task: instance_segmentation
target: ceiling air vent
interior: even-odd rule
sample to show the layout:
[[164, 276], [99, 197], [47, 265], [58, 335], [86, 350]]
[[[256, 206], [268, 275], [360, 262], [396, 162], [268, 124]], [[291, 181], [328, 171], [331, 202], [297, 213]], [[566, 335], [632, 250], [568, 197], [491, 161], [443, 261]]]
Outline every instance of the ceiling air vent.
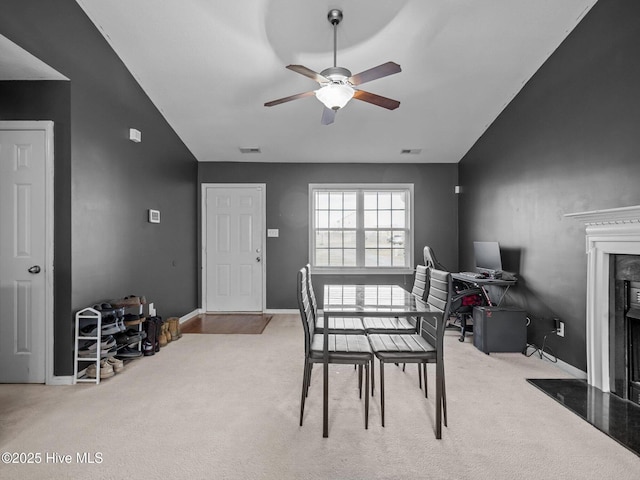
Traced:
[[401, 154], [419, 154], [421, 153], [421, 149], [402, 149], [401, 152]]
[[244, 154], [257, 153], [261, 153], [261, 149], [258, 147], [240, 147], [240, 152]]

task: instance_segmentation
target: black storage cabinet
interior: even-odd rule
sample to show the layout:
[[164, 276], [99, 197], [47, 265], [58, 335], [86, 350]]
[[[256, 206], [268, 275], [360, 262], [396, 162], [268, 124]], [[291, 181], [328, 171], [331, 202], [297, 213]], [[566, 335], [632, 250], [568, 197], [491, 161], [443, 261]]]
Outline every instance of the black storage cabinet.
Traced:
[[474, 331], [473, 342], [475, 347], [487, 354], [491, 352], [517, 352], [524, 353], [526, 348], [526, 312], [520, 309], [507, 307], [480, 306], [474, 308], [473, 313]]

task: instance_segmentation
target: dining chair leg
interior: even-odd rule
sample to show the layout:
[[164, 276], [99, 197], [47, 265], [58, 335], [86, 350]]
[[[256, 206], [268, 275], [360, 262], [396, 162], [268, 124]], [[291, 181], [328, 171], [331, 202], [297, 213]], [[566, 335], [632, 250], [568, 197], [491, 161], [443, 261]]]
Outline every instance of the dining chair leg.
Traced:
[[310, 388], [310, 384], [312, 373], [313, 363], [309, 362], [308, 361], [307, 371], [307, 375], [306, 392], [306, 396], [308, 396], [308, 393]]
[[323, 438], [328, 438], [328, 386], [329, 380], [328, 369], [328, 365], [326, 362], [323, 366]]
[[384, 385], [384, 363], [381, 359], [380, 364], [380, 396], [382, 425], [383, 428], [385, 425], [385, 408]]
[[441, 439], [442, 435], [442, 379], [440, 370], [437, 363], [436, 374], [436, 439]]
[[[359, 398], [362, 398], [362, 373], [363, 373], [362, 369], [362, 365], [360, 364], [361, 365], [357, 365], [358, 369], [358, 378], [359, 394]], [[367, 384], [366, 390], [364, 390], [368, 392], [368, 386]]]
[[365, 429], [368, 429], [369, 406], [369, 394], [368, 396], [369, 384], [370, 374], [369, 361], [365, 365]]
[[300, 414], [300, 426], [304, 425], [303, 424], [303, 420], [305, 401], [307, 395], [308, 389], [308, 360], [305, 358], [302, 387], [301, 403]]
[[375, 359], [376, 358], [372, 359], [370, 363], [371, 365], [371, 396], [374, 396], [374, 383], [375, 373]]
[[425, 390], [425, 398], [428, 398], [428, 392], [427, 373], [427, 363], [425, 362], [423, 362], [421, 366], [419, 363], [419, 370], [422, 365]]
[[[422, 389], [422, 372], [421, 365], [419, 362], [417, 365], [418, 369], [419, 379], [419, 388]], [[425, 382], [425, 388], [426, 386], [426, 380]]]
[[442, 381], [442, 398], [443, 410], [444, 424], [446, 428], [447, 426], [447, 413], [446, 392], [446, 385], [444, 372], [443, 370]]

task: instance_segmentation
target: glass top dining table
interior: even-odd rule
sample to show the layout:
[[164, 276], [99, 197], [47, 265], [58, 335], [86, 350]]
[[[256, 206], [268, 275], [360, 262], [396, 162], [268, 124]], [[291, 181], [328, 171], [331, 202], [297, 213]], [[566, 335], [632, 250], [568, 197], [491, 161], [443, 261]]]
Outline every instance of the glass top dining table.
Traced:
[[324, 315], [343, 316], [373, 316], [380, 317], [413, 316], [430, 312], [426, 303], [416, 299], [416, 296], [397, 285], [341, 285], [329, 284], [324, 286], [323, 309]]

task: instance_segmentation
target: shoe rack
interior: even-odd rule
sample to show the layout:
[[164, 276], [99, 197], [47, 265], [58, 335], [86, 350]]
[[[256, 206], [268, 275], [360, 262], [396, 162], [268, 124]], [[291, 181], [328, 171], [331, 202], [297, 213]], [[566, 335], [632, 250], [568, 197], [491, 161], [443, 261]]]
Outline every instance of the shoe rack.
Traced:
[[[100, 312], [92, 308], [86, 308], [76, 313], [75, 318], [75, 338], [74, 361], [74, 383], [100, 383], [100, 372], [102, 332], [102, 316]], [[79, 357], [80, 350], [79, 345], [81, 340], [90, 340], [96, 342], [96, 351], [94, 357]], [[89, 325], [96, 325], [96, 335], [87, 336], [82, 334], [81, 329]], [[91, 378], [86, 375], [87, 368], [94, 363], [96, 370], [96, 378]]]
[[[115, 335], [104, 335], [102, 330], [103, 322], [102, 313], [94, 308], [89, 307], [77, 312], [75, 316], [75, 338], [74, 361], [74, 383], [92, 383], [99, 384], [101, 377], [101, 361], [106, 359], [112, 355], [118, 357], [117, 353], [110, 349], [108, 354], [103, 352], [103, 347], [102, 345], [104, 337], [113, 336], [115, 339]], [[96, 347], [95, 354], [90, 356], [80, 355], [81, 350], [79, 344], [84, 341], [90, 341], [95, 342]], [[141, 352], [142, 340], [126, 344], [117, 344], [117, 349], [121, 350], [125, 348], [134, 346], [134, 348]], [[94, 327], [96, 333], [93, 335], [87, 335], [83, 333], [82, 329], [89, 326]], [[87, 371], [93, 365], [96, 370], [95, 378], [88, 376]], [[124, 321], [119, 316], [116, 322], [118, 324], [123, 323], [122, 331], [126, 330]], [[142, 322], [136, 324], [135, 328], [140, 332], [142, 331]], [[140, 305], [138, 313], [143, 316], [142, 306]], [[123, 359], [125, 363], [138, 357]]]

